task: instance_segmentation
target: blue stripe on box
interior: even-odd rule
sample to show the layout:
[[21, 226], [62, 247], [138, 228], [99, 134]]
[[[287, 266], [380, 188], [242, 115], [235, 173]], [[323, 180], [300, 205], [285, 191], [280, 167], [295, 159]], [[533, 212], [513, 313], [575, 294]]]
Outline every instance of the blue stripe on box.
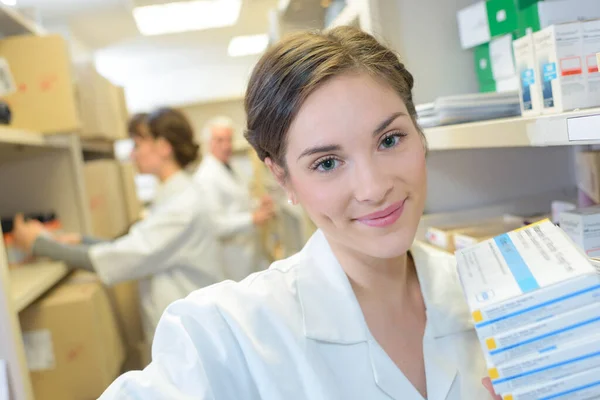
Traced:
[[538, 283], [511, 240], [508, 234], [504, 234], [495, 238], [494, 240], [497, 245], [513, 276], [523, 293], [531, 292], [540, 288]]

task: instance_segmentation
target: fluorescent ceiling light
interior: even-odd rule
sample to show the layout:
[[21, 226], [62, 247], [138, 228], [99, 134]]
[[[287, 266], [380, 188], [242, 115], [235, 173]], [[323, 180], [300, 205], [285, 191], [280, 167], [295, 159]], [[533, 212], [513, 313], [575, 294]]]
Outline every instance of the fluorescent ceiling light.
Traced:
[[263, 52], [267, 49], [269, 40], [268, 34], [257, 34], [259, 35], [238, 36], [233, 38], [230, 42], [228, 48], [228, 53], [230, 57], [235, 57], [259, 54]]
[[156, 35], [232, 26], [236, 23], [239, 17], [241, 8], [241, 0], [196, 0], [192, 1], [180, 1], [169, 3], [139, 7], [133, 8], [133, 14], [140, 32], [144, 35]]
[[15, 0], [0, 0], [0, 4], [1, 3], [8, 6], [16, 6], [17, 1]]

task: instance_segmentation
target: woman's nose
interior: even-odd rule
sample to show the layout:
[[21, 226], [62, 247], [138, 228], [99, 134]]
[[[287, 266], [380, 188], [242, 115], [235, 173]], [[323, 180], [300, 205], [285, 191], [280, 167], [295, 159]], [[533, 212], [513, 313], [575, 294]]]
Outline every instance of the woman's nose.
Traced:
[[392, 188], [392, 180], [388, 172], [384, 170], [373, 161], [369, 161], [356, 166], [354, 181], [354, 196], [358, 202], [367, 202], [377, 204], [384, 202]]

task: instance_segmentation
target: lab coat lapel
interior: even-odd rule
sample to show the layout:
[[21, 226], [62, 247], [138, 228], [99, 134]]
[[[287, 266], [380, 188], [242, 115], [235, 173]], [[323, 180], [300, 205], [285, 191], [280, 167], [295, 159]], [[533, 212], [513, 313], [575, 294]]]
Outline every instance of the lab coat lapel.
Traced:
[[227, 169], [224, 164], [211, 155], [207, 155], [206, 162], [210, 163], [210, 169], [214, 171], [220, 182], [233, 196], [238, 197], [244, 195], [243, 188], [241, 182], [235, 179], [231, 172]]
[[456, 365], [449, 360], [443, 357], [441, 352], [437, 348], [435, 339], [427, 335], [427, 331], [424, 338], [423, 347], [425, 363], [425, 368], [427, 379], [428, 400], [442, 400], [446, 399], [456, 379], [458, 370]]
[[377, 387], [393, 399], [399, 400], [406, 399], [424, 399], [412, 384], [404, 375], [383, 349], [378, 345], [373, 338], [369, 342], [369, 349], [371, 360], [371, 365], [375, 382]]

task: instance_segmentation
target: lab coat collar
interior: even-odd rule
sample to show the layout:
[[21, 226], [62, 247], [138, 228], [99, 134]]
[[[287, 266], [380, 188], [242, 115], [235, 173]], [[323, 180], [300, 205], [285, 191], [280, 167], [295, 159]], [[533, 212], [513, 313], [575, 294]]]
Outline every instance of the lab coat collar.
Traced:
[[437, 338], [473, 329], [470, 313], [462, 292], [460, 283], [456, 268], [455, 256], [445, 253], [431, 247], [426, 244], [415, 242], [411, 250], [419, 279], [427, 315], [427, 326], [425, 335], [430, 337]]
[[179, 171], [170, 177], [164, 182], [160, 185], [155, 196], [152, 207], [154, 208], [161, 206], [174, 196], [186, 190], [192, 183], [191, 179], [187, 173], [183, 171]]
[[301, 263], [307, 267], [297, 269], [297, 287], [299, 299], [302, 308], [304, 323], [305, 336], [310, 339], [339, 344], [353, 344], [366, 341], [368, 337], [367, 332], [367, 326], [362, 312], [346, 275], [333, 253], [322, 231], [318, 230], [310, 239], [300, 254], [304, 258]]
[[[332, 251], [322, 231], [318, 230], [310, 239], [300, 255], [306, 258], [307, 268], [298, 270], [298, 294], [302, 306], [306, 336], [313, 339], [329, 342], [350, 344], [368, 340], [368, 329], [363, 314], [347, 277]], [[415, 263], [427, 314], [427, 324], [425, 335], [432, 338], [438, 338], [473, 329], [469, 311], [462, 292], [453, 256], [432, 249], [427, 245], [416, 242], [410, 250]]]

